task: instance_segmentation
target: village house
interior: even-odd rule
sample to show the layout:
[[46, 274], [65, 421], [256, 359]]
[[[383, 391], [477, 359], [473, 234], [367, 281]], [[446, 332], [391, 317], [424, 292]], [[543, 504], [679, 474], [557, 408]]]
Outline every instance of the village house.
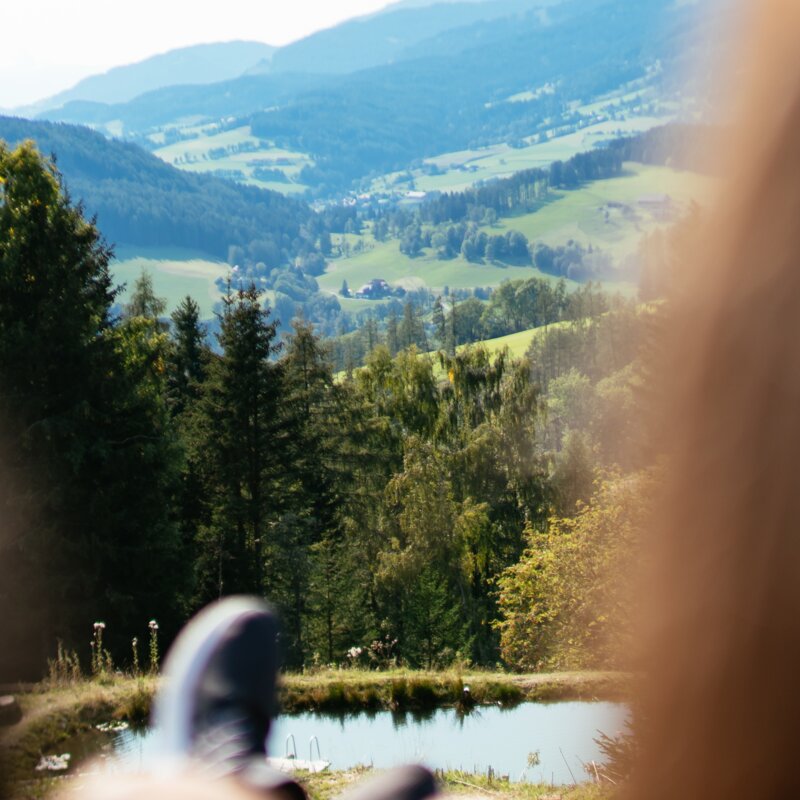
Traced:
[[357, 299], [379, 299], [387, 296], [391, 294], [392, 290], [388, 283], [384, 279], [376, 278], [358, 289], [355, 295]]

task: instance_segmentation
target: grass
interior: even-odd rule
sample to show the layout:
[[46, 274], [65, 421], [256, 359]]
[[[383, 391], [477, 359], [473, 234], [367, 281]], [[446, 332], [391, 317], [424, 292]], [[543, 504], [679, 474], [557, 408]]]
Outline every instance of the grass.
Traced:
[[[688, 208], [692, 200], [704, 205], [713, 198], [714, 180], [695, 173], [628, 163], [622, 177], [596, 181], [574, 191], [553, 191], [551, 200], [535, 212], [515, 217], [500, 219], [492, 229], [485, 229], [488, 234], [516, 229], [531, 241], [542, 241], [552, 246], [563, 244], [570, 239], [602, 248], [618, 260], [635, 251], [642, 234], [667, 224], [656, 219], [647, 211], [638, 207], [638, 198], [649, 193], [666, 193], [677, 203], [678, 213]], [[619, 204], [624, 207], [609, 207], [609, 203]]]
[[[497, 672], [463, 672], [456, 670], [429, 672], [398, 669], [380, 672], [352, 669], [336, 670], [332, 669], [313, 673], [285, 675], [281, 682], [281, 703], [287, 714], [309, 710], [322, 711], [341, 711], [365, 709], [418, 710], [449, 706], [500, 704], [506, 706], [523, 702], [590, 699], [617, 699], [625, 695], [625, 676], [615, 673], [562, 673], [527, 675], [514, 675]], [[464, 692], [464, 686], [469, 686], [468, 698]]]
[[192, 296], [200, 306], [202, 319], [213, 318], [214, 304], [222, 298], [215, 282], [218, 277], [227, 275], [229, 268], [226, 263], [212, 259], [202, 253], [174, 248], [151, 250], [144, 248], [135, 249], [119, 247], [115, 259], [111, 265], [112, 278], [116, 284], [126, 283], [125, 290], [117, 297], [120, 302], [125, 303], [143, 269], [151, 274], [156, 294], [166, 299], [168, 313], [174, 310], [186, 295]]
[[[587, 783], [569, 787], [565, 786], [556, 787], [523, 783], [511, 783], [508, 779], [454, 771], [436, 771], [436, 778], [444, 794], [474, 797], [496, 797], [511, 800], [604, 800], [613, 796], [609, 788]], [[298, 777], [312, 800], [329, 800], [339, 796], [346, 790], [378, 773], [366, 766], [357, 769], [342, 771], [330, 771], [314, 774], [302, 774]]]
[[[514, 230], [521, 232], [532, 242], [541, 241], [553, 246], [566, 244], [571, 239], [600, 248], [619, 262], [635, 251], [643, 234], [667, 224], [638, 206], [638, 198], [649, 193], [668, 193], [675, 203], [677, 215], [687, 208], [691, 202], [708, 203], [714, 195], [714, 180], [694, 173], [638, 164], [626, 164], [624, 176], [595, 181], [573, 191], [552, 191], [550, 199], [534, 212], [499, 220], [495, 225], [482, 229], [491, 236]], [[317, 279], [323, 290], [337, 294], [344, 279], [353, 292], [373, 278], [383, 278], [392, 284], [408, 289], [424, 287], [436, 291], [446, 287], [463, 289], [498, 285], [504, 281], [534, 277], [552, 278], [533, 267], [489, 263], [475, 264], [460, 257], [440, 261], [429, 249], [413, 260], [399, 251], [399, 241], [378, 242], [368, 233], [360, 237], [367, 249], [351, 257], [332, 260], [325, 274]], [[628, 280], [603, 281], [605, 289], [629, 295], [635, 293], [635, 288]], [[345, 310], [358, 311], [369, 307], [366, 301], [340, 300]], [[349, 236], [348, 241], [352, 248], [359, 237]], [[497, 153], [504, 146], [489, 148]], [[578, 285], [568, 281], [568, 289]], [[457, 154], [462, 160], [470, 154]]]
[[[668, 193], [680, 208], [686, 208], [692, 199], [704, 203], [713, 196], [714, 182], [698, 174], [628, 163], [623, 177], [597, 181], [573, 191], [558, 191], [535, 212], [501, 220], [485, 232], [494, 235], [517, 229], [532, 241], [543, 241], [555, 247], [572, 239], [601, 248], [619, 261], [635, 250], [642, 235], [664, 224], [636, 205], [642, 194], [657, 192]], [[490, 263], [474, 264], [460, 257], [440, 261], [429, 250], [413, 260], [400, 252], [398, 240], [377, 243], [369, 232], [362, 236], [346, 235], [352, 249], [360, 240], [368, 249], [351, 257], [331, 260], [326, 273], [318, 278], [321, 289], [336, 295], [345, 311], [359, 312], [383, 302], [341, 298], [338, 294], [344, 279], [353, 292], [373, 278], [383, 278], [392, 284], [410, 290], [423, 287], [439, 292], [446, 286], [455, 289], [499, 286], [503, 281], [539, 277], [552, 278], [533, 267]], [[200, 303], [203, 319], [212, 318], [214, 305], [221, 298], [214, 281], [227, 273], [228, 265], [197, 252], [175, 249], [155, 250], [120, 248], [112, 269], [115, 281], [128, 283], [128, 292], [144, 268], [152, 274], [157, 294], [166, 297], [170, 311], [189, 293]], [[628, 281], [604, 281], [605, 289], [630, 295], [636, 290]], [[610, 202], [627, 207], [609, 207]], [[568, 281], [568, 289], [578, 285]], [[120, 296], [124, 303], [127, 292]]]
[[[325, 274], [317, 279], [322, 289], [336, 294], [345, 280], [353, 293], [362, 285], [374, 278], [382, 278], [393, 284], [409, 290], [424, 287], [434, 290], [440, 290], [445, 286], [452, 288], [469, 288], [500, 285], [503, 281], [539, 277], [551, 277], [531, 266], [512, 266], [488, 263], [482, 264], [471, 263], [460, 257], [448, 260], [439, 260], [429, 250], [416, 258], [410, 258], [399, 251], [399, 241], [375, 242], [370, 236], [367, 242], [372, 248], [353, 257], [331, 260]], [[368, 307], [363, 301], [356, 301], [355, 311]]]
[[[154, 154], [171, 165], [187, 171], [199, 173], [210, 173], [220, 170], [242, 172], [243, 178], [241, 182], [287, 194], [297, 194], [305, 192], [308, 187], [299, 182], [299, 173], [305, 166], [313, 163], [308, 155], [276, 147], [253, 136], [249, 125], [234, 129], [221, 131], [213, 127], [197, 131], [197, 138], [177, 142], [155, 149]], [[278, 169], [288, 178], [286, 183], [259, 180], [254, 175], [254, 171], [259, 165], [265, 167]], [[253, 149], [246, 152], [228, 152], [221, 158], [211, 158], [211, 151], [221, 148], [234, 148], [243, 145]]]
[[[473, 345], [460, 345], [458, 350], [462, 351], [466, 348], [472, 346], [480, 345], [487, 349], [490, 354], [494, 355], [506, 348], [508, 348], [510, 356], [515, 359], [520, 359], [524, 357], [533, 339], [540, 335], [545, 331], [545, 327], [539, 327], [492, 339], [482, 341]], [[564, 323], [557, 323], [548, 327], [551, 328], [555, 327]]]
[[[84, 680], [70, 682], [64, 685], [54, 686], [44, 683], [27, 692], [18, 695], [24, 717], [16, 726], [0, 731], [0, 775], [10, 784], [29, 777], [42, 754], [60, 752], [62, 743], [79, 733], [91, 730], [98, 723], [113, 720], [125, 720], [135, 724], [146, 724], [152, 699], [157, 683], [156, 679], [149, 677], [110, 679], [103, 682]], [[0, 785], [0, 797], [3, 789]]]
[[[555, 137], [544, 142], [532, 144], [519, 148], [513, 148], [506, 144], [500, 144], [478, 149], [453, 152], [426, 159], [425, 163], [439, 168], [444, 173], [436, 175], [425, 174], [425, 169], [412, 171], [415, 189], [425, 191], [460, 191], [482, 181], [506, 177], [521, 170], [546, 167], [556, 160], [567, 160], [578, 153], [587, 151], [602, 143], [619, 136], [644, 131], [668, 121], [668, 116], [637, 116], [624, 120], [612, 120], [590, 125], [576, 132]], [[383, 191], [392, 188], [393, 184], [406, 173], [394, 173], [377, 179], [373, 184], [373, 191]]]

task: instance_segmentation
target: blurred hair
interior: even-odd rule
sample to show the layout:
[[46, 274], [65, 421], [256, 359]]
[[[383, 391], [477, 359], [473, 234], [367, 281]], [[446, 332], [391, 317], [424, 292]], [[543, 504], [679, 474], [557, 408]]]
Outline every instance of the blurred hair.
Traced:
[[657, 422], [670, 449], [669, 481], [652, 524], [652, 566], [646, 640], [648, 684], [642, 698], [642, 757], [628, 793], [633, 798], [746, 798], [800, 797], [800, 771], [795, 766], [800, 687], [795, 686], [800, 660], [800, 108], [800, 4], [793, 0], [760, 0], [744, 10], [737, 58], [726, 71], [734, 123], [719, 146], [725, 166], [719, 206], [677, 279], [669, 313], [671, 340], [661, 369], [663, 396]]

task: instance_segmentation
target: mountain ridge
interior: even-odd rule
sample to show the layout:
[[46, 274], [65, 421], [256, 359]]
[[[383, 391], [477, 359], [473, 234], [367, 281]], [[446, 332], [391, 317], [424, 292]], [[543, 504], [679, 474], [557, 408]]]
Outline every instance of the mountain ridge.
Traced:
[[128, 102], [147, 92], [172, 85], [197, 85], [212, 84], [237, 77], [258, 61], [269, 57], [278, 49], [265, 43], [241, 40], [205, 43], [168, 50], [133, 63], [115, 66], [105, 72], [88, 76], [70, 88], [29, 105], [13, 109], [13, 113], [23, 116], [30, 116], [62, 107], [71, 102], [78, 101], [102, 103], [115, 103]]

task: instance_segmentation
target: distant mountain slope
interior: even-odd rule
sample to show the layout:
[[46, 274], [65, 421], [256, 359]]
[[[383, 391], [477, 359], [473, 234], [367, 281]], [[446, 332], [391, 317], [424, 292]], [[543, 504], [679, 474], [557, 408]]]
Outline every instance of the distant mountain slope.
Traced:
[[42, 153], [54, 155], [73, 199], [83, 201], [88, 214], [97, 216], [98, 226], [110, 242], [129, 245], [184, 247], [196, 249], [224, 259], [230, 245], [247, 245], [256, 240], [269, 249], [275, 262], [287, 261], [293, 253], [293, 242], [297, 239], [300, 227], [314, 213], [303, 203], [288, 199], [276, 193], [242, 186], [218, 179], [179, 171], [134, 145], [106, 139], [99, 134], [83, 127], [0, 117], [0, 138], [13, 145], [27, 139], [33, 139]]
[[238, 77], [255, 64], [270, 58], [275, 50], [272, 46], [258, 42], [234, 41], [222, 43], [203, 44], [174, 50], [128, 65], [116, 67], [105, 73], [86, 78], [72, 88], [24, 109], [18, 109], [22, 113], [36, 113], [59, 107], [73, 101], [87, 101], [99, 103], [124, 103], [144, 93], [166, 86], [185, 84], [210, 84]]
[[[636, 81], [646, 85], [655, 104], [688, 40], [705, 49], [715, 30], [694, 5], [667, 0], [566, 0], [543, 7], [537, 0], [498, 0], [470, 3], [463, 1], [388, 12], [344, 25], [306, 41], [326, 42], [325, 36], [359, 36], [336, 49], [346, 55], [355, 51], [372, 52], [370, 39], [393, 15], [410, 13], [447, 15], [455, 11], [461, 26], [439, 31], [409, 45], [410, 33], [396, 62], [345, 74], [283, 73], [275, 55], [277, 72], [205, 86], [172, 86], [139, 96], [129, 103], [115, 105], [71, 103], [48, 117], [99, 126], [135, 137], [169, 124], [236, 118], [239, 126], [249, 125], [254, 136], [307, 155], [317, 164], [299, 175], [299, 182], [326, 196], [341, 191], [360, 178], [401, 170], [425, 157], [502, 142], [518, 145], [524, 137], [543, 136], [584, 123], [576, 107]], [[465, 24], [470, 12], [485, 14], [487, 4], [497, 16]]]
[[[515, 20], [512, 26], [502, 19], [479, 26], [490, 46], [478, 45], [461, 53], [408, 61], [356, 73], [321, 91], [311, 91], [283, 107], [251, 117], [252, 134], [312, 154], [318, 165], [302, 182], [337, 186], [372, 172], [383, 173], [404, 168], [411, 161], [433, 155], [531, 135], [547, 118], [570, 122], [569, 103], [589, 99], [645, 75], [649, 66], [674, 56], [675, 28], [688, 12], [667, 0], [582, 0], [561, 5], [552, 10], [545, 25], [535, 12]], [[523, 102], [503, 102], [515, 94], [547, 85], [553, 89]]]
[[407, 58], [406, 51], [436, 34], [475, 23], [524, 13], [532, 9], [552, 5], [560, 0], [487, 0], [472, 2], [462, 0], [458, 2], [429, 3], [421, 7], [390, 7], [383, 12], [355, 19], [312, 35], [278, 50], [270, 60], [261, 64], [253, 71], [268, 72], [303, 72], [345, 74]]
[[250, 76], [203, 86], [169, 86], [143, 94], [128, 103], [110, 104], [79, 101], [70, 102], [62, 108], [44, 112], [39, 117], [43, 119], [94, 126], [100, 126], [113, 122], [121, 123], [125, 133], [138, 133], [154, 128], [192, 118], [217, 121], [221, 118], [246, 116], [256, 111], [284, 104], [312, 89], [326, 86], [332, 77], [306, 74], [281, 74]]

